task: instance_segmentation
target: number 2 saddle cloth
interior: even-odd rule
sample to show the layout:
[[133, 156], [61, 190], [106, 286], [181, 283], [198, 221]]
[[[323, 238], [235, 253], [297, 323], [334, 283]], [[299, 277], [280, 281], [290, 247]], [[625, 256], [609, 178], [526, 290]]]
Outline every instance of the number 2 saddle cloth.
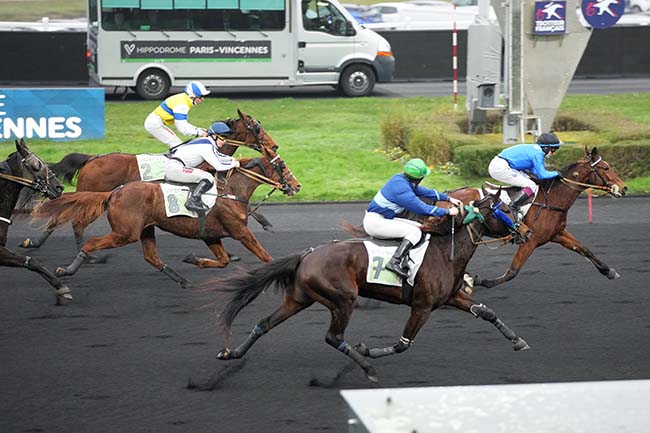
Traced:
[[[403, 284], [403, 278], [391, 271], [386, 269], [385, 266], [393, 255], [402, 239], [396, 240], [384, 240], [373, 238], [363, 242], [368, 254], [369, 263], [366, 280], [370, 283], [382, 284], [401, 287]], [[413, 248], [409, 252], [409, 258], [408, 263], [410, 268], [407, 283], [413, 286], [415, 277], [422, 263], [430, 238], [430, 234], [426, 234], [426, 236]]]

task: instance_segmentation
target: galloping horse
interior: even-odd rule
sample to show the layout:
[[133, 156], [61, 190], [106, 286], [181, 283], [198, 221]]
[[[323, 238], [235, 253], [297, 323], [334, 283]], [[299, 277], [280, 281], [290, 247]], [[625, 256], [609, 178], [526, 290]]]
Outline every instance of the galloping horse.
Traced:
[[230, 262], [220, 239], [227, 237], [235, 238], [261, 260], [267, 262], [272, 259], [247, 226], [248, 212], [248, 200], [256, 188], [262, 183], [268, 184], [288, 195], [294, 195], [302, 187], [281, 158], [272, 151], [262, 148], [263, 158], [241, 159], [242, 166], [217, 179], [218, 198], [214, 206], [205, 217], [205, 227], [201, 229], [199, 219], [185, 216], [167, 217], [164, 197], [159, 184], [139, 181], [127, 183], [124, 187], [111, 192], [80, 192], [65, 194], [60, 198], [40, 205], [32, 212], [35, 218], [50, 217], [48, 228], [52, 229], [69, 221], [81, 225], [88, 225], [106, 211], [112, 232], [104, 236], [91, 238], [83, 244], [80, 252], [69, 267], [56, 269], [57, 276], [74, 274], [92, 251], [123, 246], [141, 240], [145, 260], [185, 288], [190, 283], [161, 260], [156, 251], [155, 227], [179, 236], [203, 240], [218, 260], [192, 257], [189, 262], [200, 267], [224, 267]]
[[[59, 176], [69, 180], [79, 171], [76, 191], [109, 192], [121, 185], [141, 179], [140, 171], [137, 159], [135, 154], [113, 153], [97, 156], [74, 153], [67, 156], [52, 168], [58, 170]], [[274, 139], [268, 134], [257, 120], [237, 109], [239, 118], [226, 121], [234, 132], [226, 141], [225, 145], [220, 148], [220, 152], [229, 155], [233, 155], [237, 148], [243, 145], [260, 152], [265, 148], [275, 152], [278, 146]], [[19, 245], [24, 248], [39, 248], [51, 234], [54, 230], [46, 230], [36, 239], [27, 238]], [[73, 224], [75, 238], [79, 249], [83, 243], [83, 234], [87, 225]], [[264, 227], [271, 225], [264, 217], [258, 214], [252, 214]], [[214, 170], [209, 164], [205, 163], [199, 168], [214, 174]]]
[[69, 288], [58, 278], [48, 270], [34, 258], [13, 252], [5, 247], [7, 239], [8, 228], [11, 223], [11, 215], [23, 187], [28, 187], [52, 199], [59, 197], [63, 191], [63, 187], [41, 159], [37, 155], [30, 151], [22, 139], [15, 142], [17, 152], [10, 154], [6, 161], [0, 162], [0, 266], [17, 267], [22, 267], [38, 273], [55, 289], [57, 297], [57, 304], [61, 303], [61, 298], [72, 299]]
[[[432, 311], [444, 305], [453, 306], [488, 321], [498, 328], [505, 337], [512, 342], [514, 350], [526, 350], [528, 345], [502, 322], [490, 308], [476, 302], [462, 290], [464, 270], [483, 235], [501, 236], [511, 232], [504, 220], [498, 217], [500, 202], [496, 196], [486, 196], [480, 200], [478, 190], [464, 193], [468, 199], [479, 200], [464, 208], [469, 212], [463, 221], [465, 229], [457, 229], [455, 235], [432, 236], [420, 268], [415, 278], [411, 297], [404, 297], [401, 287], [366, 282], [369, 258], [361, 238], [326, 244], [301, 253], [273, 261], [246, 273], [223, 280], [215, 290], [235, 292], [219, 317], [227, 332], [239, 312], [267, 288], [274, 285], [285, 292], [283, 302], [271, 315], [259, 321], [245, 341], [234, 349], [224, 348], [216, 357], [227, 360], [243, 357], [257, 339], [285, 320], [317, 302], [331, 311], [331, 322], [325, 338], [326, 342], [356, 362], [371, 381], [377, 382], [377, 371], [364, 357], [377, 358], [403, 352], [411, 346], [418, 332], [428, 319]], [[411, 313], [399, 341], [393, 346], [369, 349], [364, 343], [352, 347], [345, 341], [344, 334], [358, 296], [371, 298], [390, 303], [411, 305]], [[452, 221], [460, 222], [461, 218], [447, 218], [441, 220], [433, 217], [425, 221], [421, 228], [424, 233], [438, 233], [441, 225], [445, 228], [444, 233], [449, 233]], [[452, 242], [456, 242], [454, 258], [450, 260], [449, 253]], [[527, 228], [522, 224], [519, 228], [523, 234]]]
[[585, 147], [585, 154], [584, 158], [561, 169], [559, 178], [547, 181], [543, 181], [529, 211], [523, 221], [532, 231], [532, 235], [529, 240], [519, 246], [507, 271], [499, 277], [493, 280], [483, 279], [478, 276], [474, 276], [474, 285], [492, 287], [515, 278], [521, 268], [536, 249], [550, 241], [556, 243], [589, 259], [596, 267], [600, 273], [611, 279], [620, 278], [618, 272], [601, 261], [588, 249], [583, 246], [573, 235], [566, 230], [568, 211], [578, 197], [581, 192], [588, 188], [603, 191], [615, 197], [620, 197], [624, 195], [627, 189], [624, 183], [594, 147], [590, 153]]

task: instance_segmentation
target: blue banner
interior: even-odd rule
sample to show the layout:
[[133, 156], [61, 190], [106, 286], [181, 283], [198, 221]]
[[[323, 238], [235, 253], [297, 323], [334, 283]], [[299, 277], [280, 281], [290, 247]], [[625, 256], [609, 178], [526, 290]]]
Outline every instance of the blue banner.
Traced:
[[92, 139], [101, 139], [105, 137], [105, 109], [104, 90], [100, 88], [87, 88], [35, 89], [0, 89], [0, 140], [12, 140], [18, 138], [64, 141]]
[[623, 14], [625, 9], [625, 0], [583, 0], [581, 7], [582, 12], [585, 19], [593, 28], [605, 28], [610, 27], [616, 24]]

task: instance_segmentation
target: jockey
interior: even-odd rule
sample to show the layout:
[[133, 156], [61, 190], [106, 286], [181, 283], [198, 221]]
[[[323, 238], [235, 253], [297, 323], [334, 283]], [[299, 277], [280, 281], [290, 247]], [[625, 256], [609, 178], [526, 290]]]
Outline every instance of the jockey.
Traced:
[[408, 252], [421, 238], [420, 224], [415, 221], [394, 217], [405, 209], [420, 215], [427, 215], [439, 217], [447, 215], [457, 215], [459, 211], [457, 207], [441, 208], [423, 202], [417, 197], [423, 197], [438, 201], [449, 201], [455, 206], [461, 206], [462, 202], [443, 193], [419, 185], [422, 179], [432, 171], [422, 159], [416, 158], [408, 161], [404, 167], [403, 173], [396, 174], [377, 192], [366, 211], [363, 221], [363, 227], [369, 235], [379, 238], [402, 238], [402, 242], [385, 267], [404, 278], [408, 277]]
[[188, 113], [193, 106], [201, 103], [210, 92], [203, 84], [198, 81], [191, 81], [185, 88], [184, 92], [170, 96], [161, 103], [153, 112], [149, 114], [144, 123], [145, 129], [154, 137], [171, 148], [182, 143], [182, 140], [168, 127], [174, 125], [177, 130], [184, 135], [193, 136], [206, 136], [207, 132], [203, 129], [192, 125], [187, 121]]
[[516, 224], [524, 217], [519, 213], [519, 208], [530, 198], [535, 196], [539, 186], [528, 176], [529, 172], [539, 179], [549, 179], [559, 176], [558, 171], [547, 171], [544, 165], [544, 159], [555, 153], [562, 143], [553, 132], [540, 134], [536, 144], [521, 144], [509, 147], [493, 158], [489, 165], [489, 175], [498, 181], [523, 188], [512, 199], [510, 206], [517, 219]]
[[239, 161], [229, 156], [221, 154], [217, 149], [224, 144], [221, 136], [226, 136], [232, 133], [229, 127], [223, 122], [214, 122], [207, 131], [207, 136], [192, 140], [173, 149], [165, 168], [165, 179], [174, 182], [196, 184], [185, 205], [187, 209], [199, 213], [207, 211], [208, 207], [201, 201], [201, 195], [209, 190], [214, 182], [214, 177], [210, 173], [196, 168], [205, 161], [217, 171], [225, 171], [239, 167]]

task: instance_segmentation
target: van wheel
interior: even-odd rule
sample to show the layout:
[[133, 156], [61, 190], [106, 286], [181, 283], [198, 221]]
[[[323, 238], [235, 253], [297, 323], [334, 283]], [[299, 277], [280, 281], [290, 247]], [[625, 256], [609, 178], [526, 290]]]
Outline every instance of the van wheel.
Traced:
[[136, 90], [137, 94], [142, 98], [148, 100], [161, 100], [165, 98], [169, 92], [171, 86], [170, 84], [170, 80], [166, 73], [156, 69], [150, 69], [144, 71], [139, 77], [137, 81]]
[[341, 75], [339, 89], [345, 95], [353, 97], [366, 96], [370, 94], [374, 88], [376, 80], [373, 70], [369, 66], [361, 64], [354, 64], [346, 68]]

